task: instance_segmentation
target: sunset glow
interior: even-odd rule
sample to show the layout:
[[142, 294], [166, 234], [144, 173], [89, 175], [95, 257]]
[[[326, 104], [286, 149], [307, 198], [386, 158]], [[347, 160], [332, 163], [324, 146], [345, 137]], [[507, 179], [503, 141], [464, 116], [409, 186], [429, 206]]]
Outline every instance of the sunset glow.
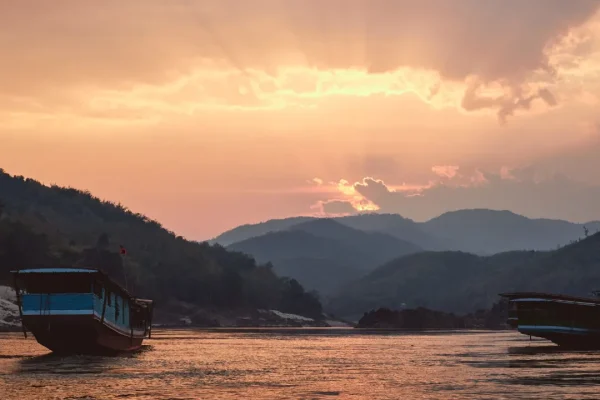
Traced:
[[239, 224], [295, 215], [344, 215], [356, 212], [394, 212], [413, 219], [428, 219], [450, 209], [477, 207], [508, 209], [532, 217], [548, 217], [584, 221], [600, 218], [600, 40], [600, 3], [593, 0], [474, 1], [294, 0], [109, 1], [100, 3], [86, 0], [43, 3], [25, 0], [0, 4], [0, 51], [6, 56], [0, 66], [0, 169], [42, 181], [85, 189], [162, 221], [165, 226], [191, 239], [207, 239]]

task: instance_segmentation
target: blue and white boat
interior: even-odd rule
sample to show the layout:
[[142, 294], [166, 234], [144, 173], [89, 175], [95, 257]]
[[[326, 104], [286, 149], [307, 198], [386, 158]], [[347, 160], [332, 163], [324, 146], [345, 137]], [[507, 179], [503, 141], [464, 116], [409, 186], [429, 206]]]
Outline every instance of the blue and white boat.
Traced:
[[151, 336], [151, 327], [153, 307], [152, 300], [135, 298], [100, 270], [92, 269], [58, 268], [43, 268], [12, 271], [24, 332], [31, 331], [39, 343], [56, 353], [81, 354], [105, 354], [136, 350], [140, 348], [144, 339]]
[[551, 341], [560, 346], [578, 348], [600, 348], [600, 301], [599, 297], [589, 298], [547, 293], [525, 292], [505, 293], [499, 295], [508, 299], [509, 305], [508, 324], [523, 334], [543, 338]]

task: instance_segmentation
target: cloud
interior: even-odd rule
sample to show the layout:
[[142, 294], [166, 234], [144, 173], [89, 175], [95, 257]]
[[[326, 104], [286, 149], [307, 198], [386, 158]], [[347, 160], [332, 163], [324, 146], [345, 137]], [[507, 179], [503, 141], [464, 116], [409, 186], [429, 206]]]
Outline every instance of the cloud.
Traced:
[[341, 204], [342, 200], [336, 200], [335, 207], [352, 207], [356, 210], [355, 204], [362, 202], [372, 203], [377, 211], [385, 213], [397, 213], [416, 220], [427, 220], [448, 211], [473, 208], [505, 209], [534, 218], [557, 218], [583, 222], [600, 219], [600, 211], [597, 206], [600, 202], [600, 185], [591, 185], [576, 181], [561, 174], [556, 174], [544, 177], [532, 167], [510, 169], [504, 166], [499, 173], [484, 172], [473, 168], [470, 174], [457, 174], [449, 180], [446, 176], [436, 184], [413, 191], [398, 191], [381, 180], [370, 178], [366, 178], [352, 185], [353, 189], [362, 197], [345, 200], [345, 204]]
[[462, 107], [467, 111], [472, 111], [484, 109], [498, 109], [498, 117], [501, 123], [505, 123], [508, 117], [514, 115], [517, 110], [529, 110], [535, 100], [541, 100], [547, 105], [551, 107], [556, 106], [557, 102], [553, 94], [546, 88], [542, 88], [525, 94], [523, 86], [517, 85], [505, 86], [505, 92], [497, 96], [483, 95], [479, 94], [478, 89], [483, 85], [480, 83], [471, 83], [466, 90], [462, 102]]
[[[464, 82], [472, 76], [483, 84], [497, 82], [511, 93], [501, 97], [481, 97], [476, 95], [479, 86], [468, 87], [462, 103], [466, 110], [495, 109], [502, 120], [521, 109], [528, 109], [533, 100], [540, 99], [549, 105], [557, 103], [548, 86], [529, 88], [525, 84], [533, 74], [543, 74], [550, 83], [557, 67], [549, 49], [568, 33], [592, 17], [600, 5], [596, 0], [505, 0], [501, 1], [461, 0], [328, 0], [257, 0], [242, 3], [238, 0], [174, 1], [147, 0], [105, 1], [100, 8], [93, 0], [69, 0], [44, 4], [31, 0], [0, 4], [0, 52], [6, 56], [0, 67], [0, 93], [25, 101], [32, 98], [41, 99], [47, 104], [59, 104], [52, 100], [60, 95], [61, 102], [77, 104], [83, 93], [107, 89], [129, 93], [142, 85], [165, 85], [184, 77], [192, 77], [200, 68], [229, 69], [239, 74], [228, 81], [229, 96], [244, 104], [256, 104], [257, 90], [244, 81], [258, 82], [253, 74], [257, 71], [276, 78], [283, 68], [300, 66], [318, 70], [358, 70], [381, 74], [407, 68], [436, 72], [443, 81]], [[301, 75], [287, 77], [286, 87], [299, 93], [314, 93], [320, 85], [315, 76]], [[434, 82], [429, 87], [427, 97], [436, 98], [448, 87], [446, 83]], [[584, 46], [573, 46], [581, 59], [589, 49]], [[210, 82], [196, 86], [200, 97]], [[259, 84], [263, 89], [273, 83], [263, 80]]]
[[[358, 188], [359, 185], [365, 184], [372, 178], [365, 178], [362, 183], [358, 182], [353, 184], [343, 179], [337, 182], [329, 182], [326, 186], [322, 186], [321, 189], [333, 188], [337, 189], [337, 193], [342, 198], [332, 198], [325, 200], [319, 200], [310, 207], [318, 216], [337, 216], [353, 214], [361, 212], [371, 212], [379, 210], [379, 206], [372, 201], [361, 194]], [[327, 194], [327, 190], [323, 190], [323, 194]]]
[[321, 201], [317, 203], [317, 207], [313, 208], [318, 210], [320, 215], [333, 216], [340, 216], [356, 214], [357, 212], [353, 205], [350, 201], [342, 200], [331, 200], [327, 201]]
[[543, 100], [547, 105], [552, 106], [556, 106], [558, 102], [557, 101], [554, 95], [546, 88], [541, 88], [543, 89], [539, 89], [537, 93], [537, 97]]
[[431, 169], [435, 174], [441, 177], [447, 178], [451, 178], [455, 177], [459, 168], [458, 166], [453, 166], [447, 165], [445, 166], [433, 166]]
[[388, 188], [386, 184], [381, 180], [370, 178], [364, 178], [362, 182], [358, 182], [354, 184], [354, 189], [364, 198], [378, 205], [383, 203], [390, 194], [395, 193], [395, 190]]

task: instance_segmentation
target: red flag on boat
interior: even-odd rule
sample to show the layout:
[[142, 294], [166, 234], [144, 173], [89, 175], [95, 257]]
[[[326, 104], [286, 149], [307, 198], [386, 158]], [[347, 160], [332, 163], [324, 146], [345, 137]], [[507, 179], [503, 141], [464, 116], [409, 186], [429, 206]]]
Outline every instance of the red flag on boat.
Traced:
[[121, 245], [119, 245], [120, 250], [120, 254], [122, 255], [126, 255], [127, 253], [126, 249]]

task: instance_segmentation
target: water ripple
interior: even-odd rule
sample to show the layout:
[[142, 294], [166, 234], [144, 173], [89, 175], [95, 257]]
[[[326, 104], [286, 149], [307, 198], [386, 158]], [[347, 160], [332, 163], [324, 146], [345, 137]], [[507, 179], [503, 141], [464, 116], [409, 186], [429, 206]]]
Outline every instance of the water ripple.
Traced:
[[51, 354], [32, 339], [25, 339], [16, 334], [0, 334], [0, 385], [3, 399], [195, 399], [200, 398], [223, 399], [243, 398], [262, 399], [398, 399], [520, 399], [596, 398], [600, 384], [600, 352], [563, 350], [545, 341], [533, 340], [513, 332], [438, 332], [425, 334], [389, 332], [381, 333], [339, 329], [269, 329], [190, 330], [156, 331], [140, 352], [116, 357], [61, 357]]

